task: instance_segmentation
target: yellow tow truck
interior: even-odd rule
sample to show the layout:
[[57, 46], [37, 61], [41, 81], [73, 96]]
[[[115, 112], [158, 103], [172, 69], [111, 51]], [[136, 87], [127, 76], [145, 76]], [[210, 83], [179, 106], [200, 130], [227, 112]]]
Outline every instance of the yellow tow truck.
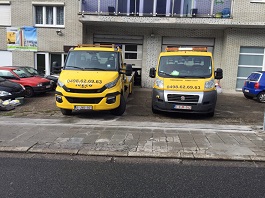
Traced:
[[[133, 84], [132, 67], [131, 65], [127, 65], [123, 62], [121, 50], [114, 45], [103, 45], [81, 44], [69, 50], [65, 63], [65, 64], [60, 73], [55, 94], [56, 104], [60, 109], [63, 115], [71, 115], [72, 111], [89, 110], [95, 111], [108, 110], [114, 115], [120, 116], [126, 111], [126, 99], [132, 91]], [[58, 65], [55, 61], [52, 66], [56, 67]]]
[[187, 113], [197, 113], [206, 114], [211, 117], [214, 116], [215, 108], [217, 100], [217, 93], [215, 85], [215, 79], [223, 79], [223, 72], [221, 68], [214, 69], [214, 65], [211, 51], [207, 52], [207, 47], [168, 47], [165, 52], [161, 52], [159, 58], [156, 68], [151, 68], [149, 75], [151, 78], [155, 78], [152, 95], [152, 109], [153, 113], [157, 113], [160, 111]]

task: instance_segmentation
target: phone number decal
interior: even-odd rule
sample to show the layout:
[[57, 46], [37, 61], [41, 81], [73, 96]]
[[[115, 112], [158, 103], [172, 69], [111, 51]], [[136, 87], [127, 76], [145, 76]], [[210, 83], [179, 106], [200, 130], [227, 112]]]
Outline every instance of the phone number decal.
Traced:
[[83, 79], [69, 79], [68, 78], [67, 83], [94, 83], [101, 84], [102, 82], [102, 80], [97, 80]]
[[174, 89], [200, 89], [200, 86], [192, 86], [188, 85], [190, 86], [180, 85], [168, 85], [167, 88]]

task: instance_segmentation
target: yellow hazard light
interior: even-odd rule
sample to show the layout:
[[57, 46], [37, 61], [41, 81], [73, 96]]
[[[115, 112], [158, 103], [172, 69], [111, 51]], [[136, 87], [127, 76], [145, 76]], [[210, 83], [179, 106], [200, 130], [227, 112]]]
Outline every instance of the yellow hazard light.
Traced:
[[119, 50], [119, 46], [118, 46], [114, 44], [79, 44], [76, 46], [80, 48], [83, 47], [97, 47], [108, 48], [112, 48], [116, 50]]
[[166, 51], [169, 52], [184, 51], [194, 51], [207, 52], [207, 47], [168, 47], [167, 46]]

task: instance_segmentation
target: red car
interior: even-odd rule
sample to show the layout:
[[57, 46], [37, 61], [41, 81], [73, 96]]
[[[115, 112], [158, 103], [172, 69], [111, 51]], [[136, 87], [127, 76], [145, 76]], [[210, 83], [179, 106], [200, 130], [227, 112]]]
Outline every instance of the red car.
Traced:
[[52, 82], [49, 80], [45, 78], [43, 78], [39, 76], [35, 76], [31, 74], [26, 72], [22, 69], [20, 69], [17, 67], [7, 66], [9, 67], [5, 66], [4, 67], [0, 67], [0, 77], [4, 78], [9, 80], [20, 84], [24, 86], [25, 88], [25, 97], [31, 97], [37, 93], [44, 93], [48, 91], [52, 90]]

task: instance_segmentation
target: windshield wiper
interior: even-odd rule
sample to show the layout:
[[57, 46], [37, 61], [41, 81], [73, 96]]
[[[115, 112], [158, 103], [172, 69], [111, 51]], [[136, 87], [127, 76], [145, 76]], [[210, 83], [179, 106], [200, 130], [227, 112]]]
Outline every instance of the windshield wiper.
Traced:
[[182, 78], [206, 78], [208, 77], [202, 76], [189, 76], [185, 75], [181, 75], [177, 77]]
[[160, 71], [158, 72], [167, 76], [174, 76], [176, 75], [172, 75], [162, 71]]
[[95, 70], [106, 71], [106, 69], [98, 68], [85, 68], [82, 70]]
[[80, 67], [74, 66], [66, 66], [66, 68], [74, 68], [83, 70], [85, 69]]

